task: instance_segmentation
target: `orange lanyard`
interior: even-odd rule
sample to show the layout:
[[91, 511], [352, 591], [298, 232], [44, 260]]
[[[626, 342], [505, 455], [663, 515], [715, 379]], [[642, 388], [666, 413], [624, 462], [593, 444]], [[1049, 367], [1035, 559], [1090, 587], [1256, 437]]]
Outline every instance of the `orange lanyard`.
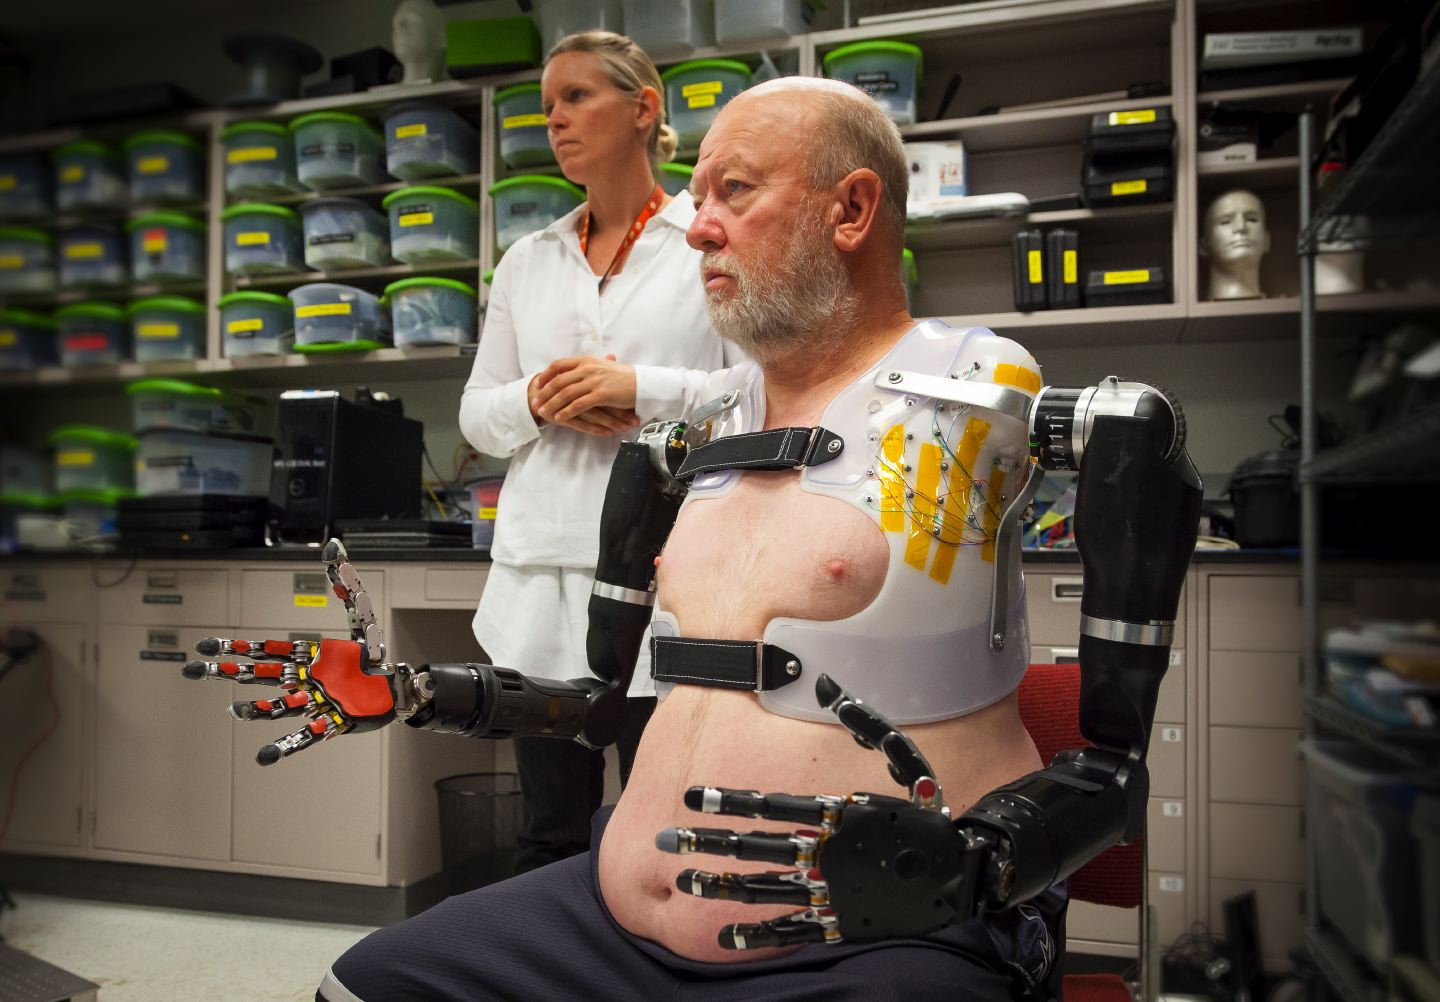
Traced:
[[[611, 274], [624, 259], [644, 228], [647, 222], [658, 210], [664, 197], [664, 189], [657, 183], [649, 198], [623, 239], [599, 281], [599, 286], [602, 291]], [[588, 210], [582, 222], [579, 234], [579, 241], [582, 254], [587, 253], [590, 222]]]

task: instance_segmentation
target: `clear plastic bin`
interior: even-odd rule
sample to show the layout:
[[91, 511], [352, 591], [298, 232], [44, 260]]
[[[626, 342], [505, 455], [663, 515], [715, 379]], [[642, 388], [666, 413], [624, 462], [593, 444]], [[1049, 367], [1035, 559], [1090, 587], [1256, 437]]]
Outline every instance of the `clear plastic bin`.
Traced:
[[1417, 798], [1412, 819], [1412, 832], [1417, 842], [1420, 860], [1420, 895], [1424, 911], [1424, 954], [1431, 966], [1440, 972], [1440, 796], [1426, 795]]
[[534, 16], [539, 32], [542, 52], [547, 52], [566, 35], [589, 29], [600, 29], [623, 34], [623, 17], [621, 0], [534, 0]]
[[583, 189], [562, 179], [543, 175], [523, 175], [495, 182], [488, 192], [494, 200], [497, 251], [502, 253], [523, 236], [544, 228], [578, 207], [585, 199]]
[[777, 40], [811, 31], [814, 10], [808, 0], [714, 0], [716, 45], [726, 47], [742, 43]]
[[415, 277], [393, 283], [385, 288], [385, 298], [390, 304], [395, 346], [400, 347], [425, 345], [470, 343], [476, 340], [477, 318], [477, 293], [471, 286], [459, 281], [445, 278]]
[[117, 535], [117, 510], [119, 500], [133, 495], [129, 490], [89, 490], [79, 489], [64, 492], [57, 499], [63, 511], [64, 520], [69, 524], [72, 536], [80, 540], [92, 540], [98, 537]]
[[659, 167], [659, 181], [666, 193], [672, 196], [677, 196], [687, 192], [692, 178], [694, 168], [688, 165], [676, 163], [662, 163]]
[[128, 255], [128, 242], [118, 225], [84, 224], [59, 231], [57, 235], [57, 253], [59, 261], [59, 285], [64, 288], [112, 286], [129, 284]]
[[506, 166], [513, 169], [554, 164], [556, 160], [548, 138], [547, 120], [541, 109], [541, 89], [538, 81], [512, 85], [496, 92], [492, 100], [495, 109], [499, 135], [500, 156]]
[[469, 260], [478, 257], [479, 205], [463, 194], [443, 187], [421, 186], [403, 189], [385, 196], [382, 205], [389, 215], [389, 231], [392, 257], [404, 263], [417, 264], [433, 261]]
[[169, 429], [153, 429], [140, 434], [135, 466], [135, 489], [138, 496], [216, 494], [268, 498], [273, 448], [271, 440], [252, 436], [224, 436]]
[[262, 198], [303, 190], [297, 176], [295, 160], [295, 144], [286, 126], [271, 122], [251, 121], [234, 123], [222, 130], [221, 137], [225, 152], [225, 181], [227, 194], [237, 197]]
[[42, 156], [37, 154], [0, 157], [0, 219], [32, 219], [49, 215], [54, 212], [53, 191], [53, 172]]
[[99, 490], [131, 490], [134, 480], [134, 459], [137, 443], [131, 436], [100, 427], [84, 425], [67, 425], [53, 431], [48, 440], [54, 451], [54, 482], [57, 493], [78, 489]]
[[204, 356], [206, 307], [194, 300], [177, 296], [162, 296], [138, 300], [128, 306], [135, 360], [141, 362], [179, 360], [191, 360]]
[[623, 0], [622, 8], [628, 36], [653, 59], [686, 57], [696, 49], [715, 45], [715, 23], [712, 0]]
[[166, 428], [203, 433], [229, 433], [252, 434], [257, 432], [262, 403], [258, 399], [173, 379], [144, 379], [129, 384], [125, 391], [131, 402], [134, 428], [137, 434], [156, 428]]
[[139, 133], [128, 138], [123, 145], [128, 161], [129, 188], [131, 201], [136, 204], [157, 204], [195, 202], [205, 199], [205, 156], [202, 147], [194, 138], [181, 132], [166, 130], [153, 130]]
[[503, 485], [503, 477], [490, 477], [478, 480], [467, 485], [467, 489], [471, 492], [473, 517], [472, 522], [472, 546], [477, 549], [489, 549], [492, 545], [501, 489]]
[[50, 495], [53, 473], [52, 463], [46, 455], [37, 450], [15, 445], [0, 445], [0, 493], [11, 494]]
[[198, 281], [205, 279], [206, 243], [206, 224], [187, 215], [173, 212], [152, 212], [133, 218], [126, 225], [130, 238], [132, 273], [136, 282]]
[[227, 294], [219, 300], [224, 356], [231, 358], [264, 355], [282, 355], [290, 352], [294, 339], [294, 306], [289, 298], [277, 294], [255, 291], [240, 291]]
[[300, 217], [294, 210], [281, 206], [261, 204], [241, 204], [228, 207], [220, 213], [225, 232], [225, 270], [231, 275], [250, 275], [302, 271], [305, 267]]
[[0, 371], [19, 371], [57, 364], [59, 359], [56, 321], [45, 315], [21, 309], [0, 309]]
[[823, 59], [824, 74], [828, 77], [847, 82], [868, 93], [881, 107], [892, 121], [898, 124], [912, 124], [917, 120], [916, 99], [923, 70], [923, 56], [918, 46], [890, 40], [873, 40], [844, 45], [827, 53]]
[[1410, 825], [1415, 796], [1425, 790], [1394, 761], [1362, 746], [1344, 741], [1305, 740], [1300, 743], [1307, 770], [1306, 827], [1319, 863], [1318, 903], [1321, 915], [1357, 950], [1383, 971], [1390, 957], [1420, 949], [1420, 906], [1416, 879], [1417, 855]]
[[0, 292], [52, 292], [57, 286], [57, 274], [55, 264], [55, 238], [46, 232], [24, 227], [0, 226]]
[[363, 202], [348, 198], [325, 198], [302, 204], [305, 265], [320, 271], [351, 268], [377, 267], [390, 264], [389, 226], [386, 217]]
[[120, 209], [126, 206], [128, 199], [124, 160], [114, 149], [99, 141], [81, 141], [61, 146], [51, 153], [55, 172], [56, 207], [62, 212], [84, 209]]
[[55, 312], [58, 329], [60, 363], [69, 366], [104, 364], [118, 364], [131, 358], [130, 324], [124, 308], [109, 303], [87, 302], [63, 307]]
[[294, 305], [295, 343], [296, 351], [317, 345], [341, 345], [354, 350], [367, 350], [381, 347], [390, 342], [390, 322], [388, 312], [380, 299], [369, 292], [336, 283], [316, 283], [291, 289], [289, 296]]
[[752, 73], [744, 63], [722, 59], [705, 59], [682, 63], [667, 69], [662, 75], [665, 91], [667, 120], [678, 134], [680, 147], [686, 149], [697, 148], [721, 107], [751, 85]]
[[392, 176], [409, 182], [427, 178], [475, 173], [478, 168], [478, 135], [475, 127], [450, 108], [429, 102], [408, 102], [388, 109], [384, 115], [387, 170]]
[[288, 124], [293, 134], [298, 179], [302, 186], [316, 190], [379, 184], [387, 180], [383, 161], [384, 143], [381, 137], [367, 121], [356, 115], [338, 112], [316, 112], [298, 117]]

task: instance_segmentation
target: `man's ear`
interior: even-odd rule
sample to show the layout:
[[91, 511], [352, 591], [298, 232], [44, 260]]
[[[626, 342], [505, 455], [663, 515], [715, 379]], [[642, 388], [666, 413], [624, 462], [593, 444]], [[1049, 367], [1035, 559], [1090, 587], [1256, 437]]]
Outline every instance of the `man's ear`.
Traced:
[[883, 184], [875, 172], [867, 168], [858, 168], [836, 185], [834, 203], [839, 209], [834, 236], [835, 247], [843, 252], [858, 250], [877, 228], [883, 194]]

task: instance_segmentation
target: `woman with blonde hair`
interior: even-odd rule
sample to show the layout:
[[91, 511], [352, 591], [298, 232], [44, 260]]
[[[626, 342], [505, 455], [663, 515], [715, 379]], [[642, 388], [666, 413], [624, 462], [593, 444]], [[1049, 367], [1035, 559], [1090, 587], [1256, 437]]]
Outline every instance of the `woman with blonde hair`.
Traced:
[[[689, 414], [708, 372], [732, 365], [743, 356], [716, 335], [707, 318], [697, 252], [687, 247], [685, 233], [695, 213], [689, 197], [670, 199], [656, 181], [656, 167], [674, 156], [677, 134], [664, 122], [663, 86], [653, 62], [632, 40], [609, 31], [587, 31], [564, 37], [547, 56], [540, 85], [551, 145], [565, 178], [587, 189], [587, 202], [549, 227], [516, 241], [495, 269], [481, 341], [460, 408], [460, 429], [477, 451], [512, 460], [500, 495], [490, 573], [473, 623], [474, 635], [494, 663], [518, 668], [535, 677], [574, 678], [586, 674], [587, 607], [598, 553], [599, 516], [610, 467], [622, 439], [645, 421]], [[523, 737], [513, 743], [527, 814], [515, 868], [518, 873], [587, 850], [590, 817], [602, 802], [603, 755], [573, 742]], [[622, 782], [627, 778], [641, 730], [655, 704], [647, 652], [643, 651], [630, 692], [629, 724], [617, 744]]]

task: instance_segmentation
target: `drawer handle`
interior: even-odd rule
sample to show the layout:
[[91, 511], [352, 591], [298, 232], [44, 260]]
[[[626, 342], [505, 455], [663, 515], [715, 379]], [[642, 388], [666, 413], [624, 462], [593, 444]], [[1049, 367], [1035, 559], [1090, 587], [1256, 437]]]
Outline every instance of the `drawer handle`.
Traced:
[[1051, 580], [1051, 600], [1058, 603], [1077, 603], [1081, 601], [1083, 590], [1083, 578], [1064, 578], [1058, 577]]

